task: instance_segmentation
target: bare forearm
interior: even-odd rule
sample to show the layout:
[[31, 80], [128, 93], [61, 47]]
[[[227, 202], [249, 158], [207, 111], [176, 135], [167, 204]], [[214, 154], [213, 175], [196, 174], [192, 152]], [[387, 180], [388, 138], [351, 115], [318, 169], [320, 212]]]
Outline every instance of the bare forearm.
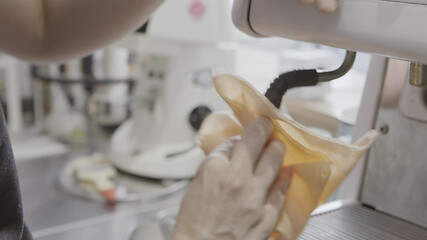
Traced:
[[136, 29], [144, 23], [152, 13], [164, 0], [0, 0], [0, 49], [21, 58], [31, 61], [47, 62], [52, 61], [60, 61], [71, 58], [82, 56], [117, 40]]

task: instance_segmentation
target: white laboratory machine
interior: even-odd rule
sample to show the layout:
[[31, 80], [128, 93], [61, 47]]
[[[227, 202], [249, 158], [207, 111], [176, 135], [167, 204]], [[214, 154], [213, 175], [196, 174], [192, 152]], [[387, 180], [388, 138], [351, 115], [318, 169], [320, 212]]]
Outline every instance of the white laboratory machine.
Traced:
[[[427, 2], [420, 0], [340, 0], [338, 9], [330, 15], [319, 12], [314, 6], [308, 7], [295, 0], [288, 1], [268, 0], [235, 0], [233, 10], [233, 19], [236, 26], [247, 34], [258, 37], [276, 36], [374, 54], [372, 58], [358, 116], [353, 132], [354, 140], [370, 129], [377, 129], [381, 135], [370, 151], [339, 188], [338, 194], [341, 199], [349, 198], [357, 201], [352, 203], [344, 202], [335, 202], [316, 212], [308, 224], [300, 239], [427, 239], [427, 164], [427, 152], [426, 148], [427, 134], [427, 71], [423, 64], [427, 63], [427, 29], [424, 25], [427, 20]], [[393, 74], [394, 66], [389, 58], [395, 58], [410, 62], [409, 74], [402, 73], [405, 83], [398, 93], [396, 104], [385, 104], [384, 96], [389, 95], [390, 86], [398, 84], [396, 78]]]
[[11, 56], [0, 53], [0, 77], [4, 82], [4, 89], [6, 104], [5, 114], [10, 136], [14, 150], [14, 158], [18, 161], [53, 156], [63, 154], [67, 151], [67, 147], [54, 139], [44, 134], [40, 134], [41, 130], [38, 126], [25, 127], [25, 115], [23, 105], [23, 100], [24, 96], [28, 96], [31, 92], [30, 84], [26, 84], [30, 82], [29, 78], [26, 74], [27, 67], [25, 63]]
[[216, 93], [212, 80], [212, 76], [215, 71], [232, 71], [234, 67], [234, 51], [226, 45], [233, 39], [232, 30], [232, 22], [230, 18], [231, 6], [229, 1], [181, 0], [174, 0], [165, 2], [153, 15], [145, 27], [145, 33], [138, 36], [132, 36], [121, 44], [129, 48], [140, 56], [141, 74], [135, 87], [134, 102], [130, 119], [120, 126], [113, 135], [109, 152], [109, 157], [115, 166], [124, 172], [139, 176], [160, 179], [181, 179], [193, 177], [205, 156], [196, 144], [195, 137], [202, 120], [208, 114], [213, 111], [226, 109], [226, 105]]

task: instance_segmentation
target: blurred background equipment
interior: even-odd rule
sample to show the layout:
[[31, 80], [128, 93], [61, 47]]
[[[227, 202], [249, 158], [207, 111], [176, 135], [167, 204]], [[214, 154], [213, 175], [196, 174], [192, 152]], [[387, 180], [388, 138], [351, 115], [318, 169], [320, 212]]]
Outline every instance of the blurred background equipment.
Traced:
[[234, 50], [221, 46], [232, 40], [232, 27], [228, 14], [229, 4], [226, 0], [213, 3], [205, 1], [170, 1], [160, 7], [147, 24], [145, 33], [130, 40], [126, 45], [135, 46], [133, 50], [141, 56], [141, 78], [136, 85], [132, 117], [127, 121], [113, 134], [109, 153], [109, 157], [116, 167], [121, 170], [135, 175], [159, 179], [180, 179], [193, 177], [204, 158], [204, 154], [198, 147], [195, 141], [197, 131], [205, 117], [213, 111], [226, 110], [226, 105], [216, 93], [212, 79], [216, 71], [234, 71], [235, 61]]

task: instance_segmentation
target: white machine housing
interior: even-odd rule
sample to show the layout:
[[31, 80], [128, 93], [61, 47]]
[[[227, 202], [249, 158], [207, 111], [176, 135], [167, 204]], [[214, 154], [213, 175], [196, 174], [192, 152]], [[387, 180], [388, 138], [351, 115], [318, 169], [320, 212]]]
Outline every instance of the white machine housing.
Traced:
[[370, 53], [417, 62], [427, 63], [427, 48], [424, 43], [427, 38], [427, 29], [424, 25], [427, 21], [427, 2], [423, 0], [340, 0], [338, 9], [331, 14], [320, 13], [314, 6], [306, 7], [297, 0], [288, 0], [284, 1], [274, 0], [235, 0], [233, 8], [233, 21], [239, 29], [252, 36], [275, 36], [336, 47], [351, 50]]
[[116, 167], [124, 171], [135, 175], [159, 179], [180, 179], [193, 177], [204, 158], [204, 154], [196, 143], [196, 130], [190, 125], [190, 116], [192, 111], [199, 107], [207, 107], [212, 111], [223, 110], [227, 109], [225, 102], [219, 97], [213, 85], [212, 75], [217, 69], [230, 70], [234, 69], [234, 50], [221, 48], [221, 43], [230, 41], [232, 37], [231, 6], [227, 0], [212, 1], [202, 0], [176, 0], [165, 2], [149, 21], [146, 33], [142, 35], [135, 35], [126, 40], [124, 45], [144, 58], [140, 79], [136, 84], [135, 95], [135, 105], [132, 111], [132, 117], [119, 128], [114, 134], [111, 142], [110, 157]]

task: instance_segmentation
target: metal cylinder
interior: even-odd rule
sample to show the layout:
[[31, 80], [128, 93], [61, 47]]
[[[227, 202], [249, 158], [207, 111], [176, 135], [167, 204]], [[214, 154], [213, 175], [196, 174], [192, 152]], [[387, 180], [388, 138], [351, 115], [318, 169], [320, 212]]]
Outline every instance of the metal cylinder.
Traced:
[[333, 71], [325, 72], [319, 72], [319, 82], [327, 82], [338, 78], [343, 76], [344, 75], [350, 70], [354, 63], [356, 56], [356, 52], [351, 51], [347, 50], [346, 53], [344, 60], [341, 66], [337, 69]]
[[411, 85], [413, 86], [420, 87], [427, 86], [427, 69], [426, 65], [419, 63], [411, 63], [410, 65], [409, 80]]

